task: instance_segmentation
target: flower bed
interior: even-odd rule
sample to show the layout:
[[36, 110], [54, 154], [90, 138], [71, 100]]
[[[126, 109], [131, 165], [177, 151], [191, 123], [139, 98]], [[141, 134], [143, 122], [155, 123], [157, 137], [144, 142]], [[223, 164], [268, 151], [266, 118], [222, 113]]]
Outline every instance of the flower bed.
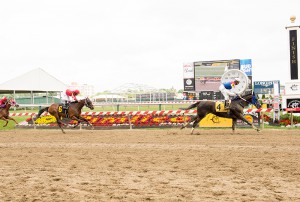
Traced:
[[[280, 125], [285, 126], [291, 125], [291, 114], [289, 113], [285, 114], [280, 116]], [[293, 124], [295, 125], [300, 123], [300, 116], [293, 116]]]
[[[176, 115], [177, 116], [171, 115], [152, 115], [148, 114], [150, 115], [134, 115], [130, 117], [129, 116], [121, 115], [106, 115], [102, 116], [96, 115], [84, 115], [83, 117], [89, 121], [92, 125], [97, 126], [105, 126], [110, 127], [108, 126], [123, 125], [127, 125], [131, 124], [135, 126], [156, 126], [170, 124], [174, 125], [181, 124], [190, 120], [192, 118], [188, 116]], [[48, 124], [55, 125], [56, 123], [56, 118], [51, 115], [46, 115], [48, 116], [43, 116], [39, 118], [35, 121], [35, 124], [44, 124], [42, 125]], [[69, 120], [68, 124], [72, 125], [77, 124], [77, 120]], [[32, 120], [27, 120], [28, 123]]]

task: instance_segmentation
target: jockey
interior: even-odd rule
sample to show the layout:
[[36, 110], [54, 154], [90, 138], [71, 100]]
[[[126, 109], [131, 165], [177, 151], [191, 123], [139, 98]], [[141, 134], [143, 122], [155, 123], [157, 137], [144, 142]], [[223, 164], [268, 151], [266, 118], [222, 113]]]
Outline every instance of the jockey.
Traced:
[[0, 108], [5, 108], [6, 104], [5, 104], [7, 100], [6, 96], [5, 98], [4, 96], [0, 101]]
[[232, 81], [230, 81], [222, 83], [221, 84], [219, 88], [219, 89], [223, 95], [225, 100], [225, 108], [227, 108], [228, 109], [230, 105], [231, 101], [229, 98], [229, 96], [236, 96], [236, 93], [231, 92], [230, 90], [240, 83], [240, 79], [238, 78], [236, 78]]
[[65, 93], [65, 100], [64, 98], [65, 102], [65, 106], [68, 107], [68, 104], [71, 102], [78, 102], [77, 98], [76, 97], [79, 93], [80, 95], [80, 91], [76, 89], [76, 90], [73, 91], [69, 89], [67, 89]]

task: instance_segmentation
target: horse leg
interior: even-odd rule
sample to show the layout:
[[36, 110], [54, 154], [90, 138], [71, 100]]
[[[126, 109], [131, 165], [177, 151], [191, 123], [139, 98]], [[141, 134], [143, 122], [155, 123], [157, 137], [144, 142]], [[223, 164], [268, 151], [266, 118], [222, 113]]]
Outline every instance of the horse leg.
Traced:
[[236, 115], [237, 118], [245, 122], [249, 125], [253, 127], [252, 128], [258, 132], [260, 132], [260, 129], [254, 126], [254, 124], [249, 122], [248, 120], [244, 118], [242, 114], [240, 114]]
[[14, 118], [10, 117], [7, 118], [13, 121], [18, 125], [18, 123]]
[[196, 120], [197, 116], [193, 116], [190, 121], [189, 121], [183, 125], [182, 125], [181, 129], [183, 129], [192, 122]]
[[3, 124], [3, 127], [6, 127], [8, 123], [8, 120], [4, 117], [2, 117], [0, 118], [6, 122], [4, 126]]
[[203, 117], [202, 118], [198, 116], [196, 116], [196, 120], [194, 122], [192, 128], [191, 133], [192, 135], [194, 130], [198, 124], [202, 119]]
[[54, 115], [53, 115], [56, 119], [57, 123], [60, 128], [63, 134], [64, 133], [65, 135], [65, 132], [62, 127], [63, 124], [60, 120], [61, 116], [59, 116], [56, 114]]
[[232, 121], [232, 132], [235, 133], [236, 126], [237, 120], [238, 119], [233, 118]]
[[77, 124], [73, 127], [75, 128], [76, 127], [83, 121], [87, 123], [87, 125], [91, 126], [92, 129], [94, 129], [93, 125], [86, 119], [81, 116], [78, 117], [80, 118], [78, 118], [74, 116], [71, 118], [77, 120]]

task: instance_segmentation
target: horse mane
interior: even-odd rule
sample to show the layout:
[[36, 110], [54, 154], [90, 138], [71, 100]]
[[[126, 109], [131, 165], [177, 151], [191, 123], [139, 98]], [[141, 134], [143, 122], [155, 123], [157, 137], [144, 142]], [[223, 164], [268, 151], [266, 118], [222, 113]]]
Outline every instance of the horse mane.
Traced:
[[[248, 93], [242, 96], [241, 97], [245, 99], [245, 97], [251, 96], [251, 98], [253, 94], [252, 93]], [[236, 100], [240, 100], [241, 98], [238, 96], [234, 96], [236, 97], [232, 98], [232, 101]]]

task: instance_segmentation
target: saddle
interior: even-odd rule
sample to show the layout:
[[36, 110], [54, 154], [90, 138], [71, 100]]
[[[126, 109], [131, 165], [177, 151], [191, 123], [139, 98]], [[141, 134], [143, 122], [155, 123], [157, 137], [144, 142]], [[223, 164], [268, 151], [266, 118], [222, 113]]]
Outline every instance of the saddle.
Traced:
[[225, 101], [216, 101], [215, 104], [215, 108], [216, 112], [228, 112], [231, 110], [229, 108], [225, 108]]

